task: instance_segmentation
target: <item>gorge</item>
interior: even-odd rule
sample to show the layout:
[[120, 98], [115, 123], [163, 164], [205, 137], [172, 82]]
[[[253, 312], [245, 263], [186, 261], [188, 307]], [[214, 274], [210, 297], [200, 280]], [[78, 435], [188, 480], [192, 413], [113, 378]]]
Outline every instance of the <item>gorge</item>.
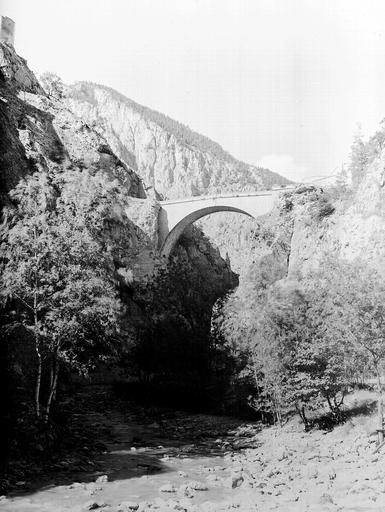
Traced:
[[[2, 218], [2, 263], [8, 280], [2, 277], [2, 322], [1, 373], [6, 436], [2, 441], [1, 488], [11, 496], [0, 500], [5, 511], [56, 510], [157, 510], [211, 511], [238, 508], [247, 512], [262, 504], [268, 510], [343, 510], [347, 491], [365, 504], [373, 494], [379, 508], [384, 502], [382, 492], [361, 485], [345, 467], [350, 466], [377, 481], [385, 476], [380, 457], [373, 454], [373, 417], [352, 419], [355, 408], [372, 409], [373, 395], [351, 396], [343, 425], [326, 434], [316, 429], [307, 435], [291, 410], [276, 399], [277, 384], [267, 380], [277, 370], [272, 361], [289, 358], [288, 354], [265, 360], [275, 346], [272, 340], [293, 333], [287, 345], [302, 337], [291, 313], [299, 314], [301, 327], [310, 325], [307, 341], [320, 338], [314, 316], [325, 317], [311, 309], [319, 283], [333, 288], [333, 273], [321, 274], [327, 264], [340, 279], [340, 266], [359, 263], [369, 284], [382, 275], [385, 262], [385, 171], [384, 126], [364, 145], [365, 161], [350, 179], [341, 175], [333, 185], [296, 184], [272, 171], [238, 161], [215, 142], [163, 114], [142, 106], [105, 86], [87, 82], [65, 85], [57, 75], [46, 73], [38, 79], [8, 41], [0, 42], [0, 175]], [[46, 340], [55, 315], [48, 316], [43, 328], [30, 325], [20, 297], [6, 292], [13, 278], [9, 254], [19, 258], [23, 246], [9, 248], [10, 233], [20, 221], [26, 241], [29, 229], [22, 224], [25, 217], [41, 226], [48, 265], [43, 278], [49, 283], [48, 298], [62, 294], [67, 266], [78, 273], [68, 288], [75, 296], [82, 280], [92, 284], [95, 276], [87, 265], [89, 260], [112, 290], [103, 306], [108, 324], [118, 303], [118, 318], [105, 355], [104, 337], [91, 328], [76, 330], [77, 345], [65, 345], [61, 354], [59, 386], [52, 388], [55, 351], [48, 342], [42, 354], [41, 405], [53, 403], [46, 422], [32, 420], [36, 373], [33, 335]], [[304, 427], [316, 426], [322, 397], [332, 405], [328, 421], [335, 421], [339, 392], [345, 396], [346, 376], [326, 365], [343, 355], [333, 346], [333, 358], [329, 346], [306, 351], [303, 359], [319, 357], [313, 366], [301, 362], [296, 379], [305, 378], [306, 393], [288, 390], [292, 407], [300, 397], [313, 424], [302, 414]], [[62, 254], [55, 246], [62, 229], [71, 243], [59, 247], [75, 251], [75, 259], [52, 265], [50, 253]], [[30, 472], [46, 466], [57, 476], [36, 482]], [[349, 367], [368, 372], [369, 362], [360, 352]], [[332, 374], [336, 395], [323, 394], [325, 374]], [[278, 317], [279, 335], [273, 336], [260, 317], [264, 312], [271, 325]], [[263, 330], [267, 343], [256, 358], [255, 341]], [[61, 327], [65, 331], [77, 315], [65, 310]], [[39, 256], [28, 252], [22, 269]], [[283, 430], [278, 426], [286, 412], [290, 420]], [[53, 504], [44, 484], [48, 481], [55, 497]], [[73, 226], [78, 236], [70, 239], [66, 227]], [[319, 301], [333, 318], [324, 295]], [[314, 374], [325, 362], [327, 372]], [[43, 319], [49, 306], [38, 311]], [[290, 372], [299, 363], [290, 361]]]

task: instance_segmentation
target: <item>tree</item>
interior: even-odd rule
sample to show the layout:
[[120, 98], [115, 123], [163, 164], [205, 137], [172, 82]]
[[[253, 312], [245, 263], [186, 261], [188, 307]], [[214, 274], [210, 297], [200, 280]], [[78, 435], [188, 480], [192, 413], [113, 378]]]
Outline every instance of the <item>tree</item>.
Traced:
[[368, 157], [366, 145], [363, 141], [361, 129], [359, 125], [357, 131], [354, 136], [353, 141], [351, 148], [350, 158], [349, 169], [351, 176], [353, 186], [357, 187], [361, 180], [365, 171], [368, 161]]
[[385, 134], [384, 125], [382, 121], [380, 130], [376, 131], [374, 135], [370, 137], [370, 138], [367, 144], [367, 149], [368, 161], [372, 161], [381, 154], [382, 151], [385, 146]]
[[[17, 322], [23, 325], [33, 336], [37, 365], [35, 393], [36, 416], [47, 421], [56, 391], [60, 366], [66, 365], [79, 371], [86, 371], [100, 358], [110, 354], [119, 329], [118, 322], [121, 307], [115, 286], [113, 254], [105, 236], [105, 225], [114, 213], [113, 209], [121, 201], [116, 184], [110, 184], [102, 175], [92, 176], [88, 172], [68, 171], [57, 175], [38, 173], [21, 182], [10, 195], [16, 204], [16, 208], [8, 210], [6, 221], [1, 229], [1, 247], [3, 258], [1, 284], [1, 296], [4, 303], [14, 303], [18, 309]], [[50, 373], [49, 389], [43, 405], [41, 387], [43, 372]]]
[[365, 363], [376, 378], [378, 397], [377, 403], [379, 443], [383, 442], [383, 389], [381, 377], [384, 371], [385, 357], [385, 283], [382, 276], [378, 270], [360, 261], [356, 261], [352, 264], [339, 264], [338, 276], [331, 291], [335, 298], [333, 311], [330, 312], [330, 316], [333, 320], [334, 330], [345, 343], [353, 348], [355, 358]]
[[278, 283], [269, 290], [265, 306], [259, 322], [259, 327], [256, 333], [254, 349], [257, 359], [260, 363], [263, 381], [264, 396], [272, 402], [276, 418], [281, 424], [283, 415], [295, 408], [306, 426], [308, 423], [306, 409], [316, 409], [320, 404], [322, 398], [323, 380], [323, 371], [326, 365], [322, 360], [319, 349], [314, 339], [315, 330], [309, 315], [309, 302], [308, 298], [297, 282]]
[[61, 99], [63, 97], [65, 88], [63, 83], [60, 77], [53, 73], [49, 72], [45, 72], [38, 78], [43, 88], [49, 97], [53, 97], [57, 99]]
[[225, 307], [225, 318], [222, 324], [227, 339], [239, 347], [239, 351], [248, 352], [248, 370], [253, 376], [256, 388], [255, 395], [252, 400], [255, 407], [273, 416], [280, 424], [284, 415], [294, 409], [298, 412], [304, 423], [308, 423], [307, 410], [316, 410], [326, 401], [335, 420], [338, 421], [342, 418], [341, 409], [351, 375], [351, 351], [347, 347], [343, 336], [338, 331], [338, 319], [331, 315], [336, 303], [339, 304], [339, 298], [331, 293], [336, 278], [331, 264], [306, 280], [273, 282], [279, 274], [279, 269], [273, 270], [273, 265], [261, 265], [255, 273], [253, 283], [243, 287], [242, 298], [233, 296]]
[[253, 380], [255, 388], [254, 394], [250, 398], [251, 406], [261, 412], [263, 417], [273, 416], [276, 421], [281, 421], [282, 416], [281, 387], [281, 376], [280, 363], [277, 353], [276, 337], [271, 325], [267, 319], [270, 289], [274, 282], [282, 277], [283, 269], [275, 260], [274, 255], [269, 254], [259, 259], [257, 263], [250, 263], [246, 277], [241, 283], [239, 287], [229, 298], [223, 307], [221, 322], [221, 329], [226, 340], [226, 346], [233, 355], [233, 358], [244, 362], [242, 368], [237, 370], [242, 373], [243, 378]]
[[134, 352], [138, 367], [144, 375], [166, 375], [170, 378], [174, 375], [183, 373], [187, 380], [187, 374], [207, 376], [209, 361], [209, 342], [211, 309], [216, 299], [215, 286], [209, 273], [205, 275], [187, 260], [181, 256], [172, 258], [166, 268], [160, 268], [157, 274], [141, 291], [141, 297], [137, 296], [146, 314], [146, 321]]

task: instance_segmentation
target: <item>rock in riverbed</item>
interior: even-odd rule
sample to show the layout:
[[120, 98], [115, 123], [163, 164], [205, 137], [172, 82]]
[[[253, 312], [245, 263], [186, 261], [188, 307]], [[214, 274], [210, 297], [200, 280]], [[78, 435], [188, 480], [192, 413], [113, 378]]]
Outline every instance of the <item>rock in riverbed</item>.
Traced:
[[170, 483], [169, 483], [162, 485], [159, 489], [160, 492], [167, 493], [172, 493], [176, 492], [176, 489], [174, 485]]

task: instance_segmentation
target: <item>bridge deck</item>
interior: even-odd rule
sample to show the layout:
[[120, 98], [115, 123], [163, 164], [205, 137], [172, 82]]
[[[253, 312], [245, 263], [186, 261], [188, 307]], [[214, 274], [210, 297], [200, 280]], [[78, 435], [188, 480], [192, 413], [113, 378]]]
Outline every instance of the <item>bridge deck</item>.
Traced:
[[209, 195], [194, 196], [186, 198], [180, 199], [159, 201], [160, 205], [166, 205], [183, 203], [190, 202], [208, 200], [212, 200], [224, 198], [247, 197], [267, 196], [277, 192], [287, 191], [296, 188], [293, 186], [289, 186], [281, 188], [277, 188], [252, 192], [239, 193], [235, 194], [233, 193], [214, 195], [209, 196]]

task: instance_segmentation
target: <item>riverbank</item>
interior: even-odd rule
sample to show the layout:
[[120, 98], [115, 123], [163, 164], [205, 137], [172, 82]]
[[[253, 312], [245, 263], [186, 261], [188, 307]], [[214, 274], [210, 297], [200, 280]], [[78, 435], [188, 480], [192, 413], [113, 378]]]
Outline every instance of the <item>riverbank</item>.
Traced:
[[[355, 412], [347, 422], [330, 432], [318, 430], [304, 432], [301, 424], [295, 418], [283, 427], [263, 427], [258, 423], [245, 423], [235, 419], [170, 411], [156, 408], [146, 409], [114, 402], [108, 388], [92, 389], [92, 403], [99, 404], [84, 417], [90, 429], [97, 428], [105, 449], [95, 456], [83, 469], [72, 466], [70, 460], [49, 475], [35, 475], [0, 501], [0, 509], [5, 512], [48, 512], [102, 510], [107, 512], [148, 511], [168, 511], [211, 512], [234, 509], [246, 512], [255, 510], [298, 511], [379, 511], [385, 509], [385, 453], [375, 453], [374, 415], [368, 414], [368, 404], [373, 402], [371, 393], [361, 392], [350, 398], [349, 409]], [[82, 393], [87, 398], [88, 389]]]

